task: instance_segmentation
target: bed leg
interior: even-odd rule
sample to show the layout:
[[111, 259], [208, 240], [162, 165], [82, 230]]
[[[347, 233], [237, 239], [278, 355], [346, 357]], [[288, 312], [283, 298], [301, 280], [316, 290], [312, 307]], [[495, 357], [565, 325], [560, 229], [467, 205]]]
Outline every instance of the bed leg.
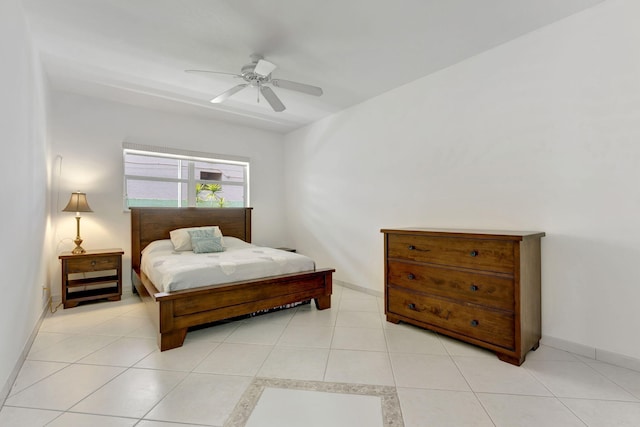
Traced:
[[318, 310], [322, 310], [331, 308], [331, 295], [321, 296], [323, 297], [314, 298], [314, 299], [316, 307]]
[[158, 333], [158, 344], [161, 351], [169, 350], [175, 348], [182, 346], [187, 332], [187, 328], [184, 328], [162, 333]]

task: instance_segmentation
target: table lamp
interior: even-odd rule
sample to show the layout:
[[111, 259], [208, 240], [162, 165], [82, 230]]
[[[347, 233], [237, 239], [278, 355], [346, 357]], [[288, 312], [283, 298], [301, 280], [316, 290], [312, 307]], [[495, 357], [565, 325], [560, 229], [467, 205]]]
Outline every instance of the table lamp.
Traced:
[[93, 212], [89, 206], [86, 197], [86, 193], [78, 191], [71, 194], [71, 197], [67, 205], [63, 210], [63, 212], [76, 212], [77, 231], [77, 235], [74, 242], [77, 246], [73, 249], [72, 254], [82, 254], [86, 252], [81, 246], [81, 244], [83, 241], [80, 235], [80, 212]]

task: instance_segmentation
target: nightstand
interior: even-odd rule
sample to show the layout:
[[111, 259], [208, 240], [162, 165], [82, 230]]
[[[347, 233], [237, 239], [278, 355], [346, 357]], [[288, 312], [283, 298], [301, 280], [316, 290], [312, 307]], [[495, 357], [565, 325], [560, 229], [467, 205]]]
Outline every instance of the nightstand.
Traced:
[[62, 253], [59, 258], [62, 262], [62, 301], [65, 309], [77, 306], [81, 302], [102, 299], [107, 299], [111, 301], [117, 301], [121, 299], [122, 291], [122, 257], [124, 250], [118, 249], [90, 250], [83, 254], [73, 254], [69, 252]]

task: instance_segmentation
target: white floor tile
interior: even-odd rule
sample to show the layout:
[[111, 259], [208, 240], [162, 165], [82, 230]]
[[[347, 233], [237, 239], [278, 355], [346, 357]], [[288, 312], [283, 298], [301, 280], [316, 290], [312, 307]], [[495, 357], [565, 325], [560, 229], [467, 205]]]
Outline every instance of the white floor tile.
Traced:
[[525, 368], [530, 372], [541, 382], [557, 397], [630, 401], [638, 401], [635, 397], [605, 377], [583, 362], [546, 361], [532, 360], [527, 363]]
[[325, 381], [332, 382], [341, 382], [361, 384], [395, 385], [389, 357], [386, 352], [357, 351], [347, 350], [330, 350], [325, 377]]
[[323, 380], [327, 364], [329, 353], [329, 349], [304, 348], [282, 347], [276, 347], [272, 351], [262, 366], [257, 375], [261, 377], [306, 380], [314, 380], [319, 381]]
[[525, 363], [529, 360], [545, 360], [568, 361], [576, 361], [579, 359], [577, 357], [568, 352], [544, 345], [540, 345], [538, 349], [534, 351], [530, 351], [526, 354], [526, 358]]
[[226, 338], [225, 342], [265, 345], [272, 345], [276, 343], [287, 325], [287, 323], [277, 321], [269, 322], [260, 322], [253, 318], [250, 322], [243, 323]]
[[524, 368], [509, 364], [493, 358], [459, 357], [457, 355], [454, 360], [473, 391], [478, 392], [515, 394], [537, 396], [552, 396], [552, 393], [528, 371]]
[[590, 427], [636, 427], [640, 425], [640, 403], [634, 402], [603, 401], [597, 400], [568, 399], [564, 398], [560, 400]]
[[339, 327], [362, 328], [366, 328], [381, 329], [381, 323], [380, 314], [375, 312], [353, 311], [349, 311], [339, 310], [336, 320], [336, 326]]
[[332, 349], [358, 350], [386, 352], [387, 348], [384, 334], [381, 328], [376, 329], [368, 328], [356, 328], [340, 327], [336, 326], [331, 346]]
[[385, 334], [388, 348], [390, 352], [405, 353], [415, 353], [441, 355], [449, 355], [439, 338], [435, 333], [419, 328], [405, 325], [401, 328], [385, 329]]
[[119, 366], [128, 367], [133, 365], [157, 349], [157, 344], [155, 340], [147, 338], [126, 337], [122, 337], [97, 351], [79, 360], [79, 363], [100, 365]]
[[66, 363], [55, 362], [37, 361], [25, 360], [11, 390], [9, 395], [13, 395], [43, 379], [70, 365]]
[[173, 370], [190, 372], [215, 348], [220, 344], [216, 342], [200, 341], [192, 341], [180, 347], [162, 352], [156, 348], [153, 352], [135, 364], [135, 367], [140, 368], [168, 370]]
[[65, 413], [46, 426], [49, 427], [62, 427], [79, 426], [102, 427], [132, 427], [136, 425], [137, 421], [136, 419], [112, 417], [96, 415], [71, 413]]
[[6, 399], [6, 405], [57, 410], [67, 410], [89, 394], [93, 392], [118, 375], [123, 372], [124, 368], [75, 364], [61, 370], [16, 394]]
[[423, 390], [399, 387], [397, 391], [400, 402], [405, 427], [443, 426], [468, 427], [493, 427], [494, 425], [473, 393], [460, 391]]
[[357, 311], [370, 312], [378, 314], [380, 313], [376, 296], [366, 296], [358, 298], [350, 297], [345, 297], [341, 298], [340, 302], [339, 311]]
[[0, 410], [0, 426], [13, 427], [39, 427], [44, 426], [62, 414], [62, 412], [56, 411], [37, 409], [23, 408], [4, 406]]
[[584, 423], [577, 417], [555, 397], [525, 396], [520, 396], [505, 394], [489, 394], [479, 393], [478, 397], [497, 427], [537, 427], [541, 426], [550, 427], [584, 427]]
[[640, 372], [624, 368], [611, 365], [606, 363], [594, 361], [589, 361], [588, 365], [615, 383], [622, 387], [638, 399], [640, 399]]
[[295, 326], [303, 325], [326, 326], [333, 326], [335, 325], [338, 312], [336, 309], [332, 309], [318, 310], [311, 306], [305, 306], [299, 308], [288, 325], [297, 325]]
[[252, 377], [228, 376], [192, 373], [183, 382], [174, 389], [144, 417], [145, 419], [163, 421], [222, 426], [228, 417], [245, 390], [251, 382]]
[[129, 369], [93, 393], [71, 408], [72, 412], [77, 412], [126, 417], [141, 418], [178, 384], [186, 377], [187, 373], [175, 371], [166, 371], [143, 369]]
[[202, 425], [191, 424], [179, 423], [175, 423], [159, 421], [141, 420], [135, 427], [202, 427]]
[[29, 354], [31, 355], [48, 348], [76, 335], [74, 334], [70, 334], [39, 331], [30, 349]]
[[377, 396], [356, 395], [302, 390], [293, 390], [274, 388], [265, 388], [255, 408], [249, 417], [246, 427], [299, 427], [304, 419], [304, 427], [351, 427], [356, 426], [383, 427], [381, 403], [381, 398]]
[[222, 343], [211, 352], [194, 370], [194, 372], [233, 375], [255, 376], [269, 354], [272, 350], [272, 346], [231, 343]]
[[495, 359], [497, 357], [495, 353], [486, 349], [452, 338], [439, 334], [438, 335], [439, 339], [447, 351], [452, 356], [461, 356], [482, 357]]
[[390, 356], [397, 387], [406, 387], [436, 389], [444, 390], [465, 391], [470, 390], [464, 378], [452, 360], [447, 356], [415, 354], [393, 353]]
[[113, 336], [85, 335], [75, 335], [65, 340], [46, 348], [44, 348], [39, 351], [28, 355], [28, 359], [32, 360], [51, 361], [73, 363], [104, 347], [117, 340], [119, 338]]
[[119, 316], [107, 320], [91, 328], [91, 334], [96, 335], [125, 336], [145, 326], [152, 325], [152, 322], [148, 319], [136, 317], [131, 317]]
[[330, 348], [333, 336], [334, 328], [326, 326], [300, 325], [293, 325], [289, 324], [283, 332], [277, 343], [278, 346], [306, 347], [311, 348]]

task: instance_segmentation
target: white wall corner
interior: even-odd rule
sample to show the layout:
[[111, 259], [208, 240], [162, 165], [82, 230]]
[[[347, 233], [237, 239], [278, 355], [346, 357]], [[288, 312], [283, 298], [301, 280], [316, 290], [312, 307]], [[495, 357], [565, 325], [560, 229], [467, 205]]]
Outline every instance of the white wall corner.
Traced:
[[8, 396], [15, 381], [18, 375], [35, 339], [42, 323], [47, 314], [49, 308], [49, 304], [45, 304], [39, 319], [32, 331], [27, 341], [6, 382], [0, 390], [0, 407], [4, 406], [5, 401]]

